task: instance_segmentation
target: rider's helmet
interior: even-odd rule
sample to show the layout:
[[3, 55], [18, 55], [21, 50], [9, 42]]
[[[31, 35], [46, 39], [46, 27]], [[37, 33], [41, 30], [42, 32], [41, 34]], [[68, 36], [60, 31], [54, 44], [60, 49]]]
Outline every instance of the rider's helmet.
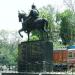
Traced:
[[32, 8], [32, 9], [36, 8], [36, 7], [33, 3]]

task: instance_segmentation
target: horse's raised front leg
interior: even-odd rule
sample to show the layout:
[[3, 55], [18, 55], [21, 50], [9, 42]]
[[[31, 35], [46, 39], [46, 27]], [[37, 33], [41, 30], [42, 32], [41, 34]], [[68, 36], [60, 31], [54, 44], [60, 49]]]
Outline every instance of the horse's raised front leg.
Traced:
[[24, 30], [22, 29], [21, 29], [18, 31], [20, 36], [23, 38], [23, 35], [21, 35], [21, 32]]

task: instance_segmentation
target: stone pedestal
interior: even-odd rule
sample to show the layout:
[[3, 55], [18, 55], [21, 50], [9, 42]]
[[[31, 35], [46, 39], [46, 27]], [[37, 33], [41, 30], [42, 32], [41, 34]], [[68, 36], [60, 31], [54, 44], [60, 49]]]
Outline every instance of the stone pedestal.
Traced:
[[21, 72], [40, 72], [45, 71], [49, 72], [52, 71], [52, 65], [53, 51], [53, 43], [52, 42], [44, 41], [30, 41], [28, 42], [20, 42], [22, 43], [18, 45], [18, 71]]

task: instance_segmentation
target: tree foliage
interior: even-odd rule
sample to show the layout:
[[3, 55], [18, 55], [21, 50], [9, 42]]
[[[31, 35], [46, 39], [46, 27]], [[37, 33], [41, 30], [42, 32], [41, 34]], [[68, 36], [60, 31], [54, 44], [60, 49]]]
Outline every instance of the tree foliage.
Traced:
[[60, 36], [64, 45], [70, 44], [74, 44], [73, 43], [75, 37], [73, 35], [75, 29], [74, 26], [75, 22], [73, 18], [74, 18], [75, 15], [74, 15], [72, 11], [68, 10], [65, 10], [63, 13], [57, 14], [57, 20], [61, 21], [60, 22], [60, 27], [61, 25], [60, 32]]
[[20, 37], [18, 36], [17, 32], [10, 32], [3, 30], [1, 31], [0, 32], [0, 64], [5, 64], [10, 65], [8, 64], [13, 65], [17, 64], [18, 48], [18, 45]]

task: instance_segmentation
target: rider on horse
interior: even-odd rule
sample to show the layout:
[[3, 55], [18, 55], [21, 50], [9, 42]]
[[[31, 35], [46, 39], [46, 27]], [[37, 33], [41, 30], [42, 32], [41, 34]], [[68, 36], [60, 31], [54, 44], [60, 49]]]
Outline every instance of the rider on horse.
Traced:
[[[32, 30], [40, 30], [38, 31], [42, 32], [42, 35], [44, 31], [45, 32], [47, 33], [47, 37], [48, 35], [47, 31], [48, 27], [48, 21], [47, 20], [43, 18], [39, 18], [39, 14], [38, 10], [37, 10], [35, 5], [33, 3], [32, 8], [28, 16], [25, 16], [27, 15], [19, 12], [18, 16], [19, 18], [19, 22], [23, 22], [22, 23], [22, 27], [19, 31], [20, 36], [23, 37], [23, 34], [22, 36], [20, 32], [24, 31], [24, 32], [28, 34], [28, 41], [29, 39], [29, 35]], [[21, 21], [21, 20], [22, 20], [23, 21]]]
[[35, 5], [33, 3], [32, 8], [28, 17], [33, 18], [31, 19], [36, 19], [38, 17], [39, 13], [39, 11], [37, 10]]
[[28, 25], [30, 25], [35, 21], [33, 20], [37, 19], [39, 15], [39, 11], [37, 10], [35, 5], [33, 3], [32, 8], [27, 18], [27, 21], [26, 19], [24, 23]]

